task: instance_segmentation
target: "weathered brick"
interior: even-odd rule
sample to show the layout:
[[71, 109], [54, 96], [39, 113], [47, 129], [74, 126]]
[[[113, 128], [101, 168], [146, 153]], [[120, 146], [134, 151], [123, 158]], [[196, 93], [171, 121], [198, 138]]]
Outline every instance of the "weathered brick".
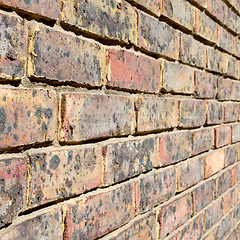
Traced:
[[184, 132], [180, 132], [166, 133], [160, 136], [160, 162], [162, 166], [168, 165], [174, 163], [176, 163], [187, 158], [191, 156], [192, 152], [192, 139], [191, 132], [189, 131], [182, 131]]
[[232, 143], [235, 143], [240, 141], [240, 123], [235, 123], [237, 124], [233, 124], [232, 127]]
[[225, 23], [226, 17], [226, 10], [227, 6], [224, 1], [219, 1], [218, 0], [217, 5], [215, 0], [206, 0], [207, 2], [207, 10], [215, 17], [223, 23]]
[[240, 20], [238, 15], [234, 12], [233, 12], [231, 8], [227, 7], [226, 10], [226, 17], [227, 15], [225, 23], [229, 29], [230, 28], [233, 31], [239, 34], [240, 32], [239, 27], [240, 29]]
[[132, 177], [149, 170], [153, 169], [153, 167], [159, 166], [159, 143], [158, 138], [152, 136], [148, 137], [133, 139], [127, 139], [123, 141], [119, 141], [110, 143], [103, 146], [103, 156], [105, 161], [104, 165], [105, 167], [104, 180], [104, 184], [110, 184], [120, 182], [124, 180]]
[[216, 150], [218, 151], [211, 152], [211, 153], [206, 155], [204, 159], [205, 164], [204, 165], [204, 177], [207, 178], [211, 176], [219, 171], [224, 168], [224, 150]]
[[194, 157], [196, 158], [189, 159], [179, 164], [178, 165], [176, 169], [177, 173], [177, 189], [178, 191], [182, 191], [194, 185], [199, 182], [203, 179], [203, 161], [202, 157]]
[[231, 56], [232, 55], [227, 55], [227, 70], [226, 74], [229, 76], [236, 77], [234, 78], [239, 78], [239, 62], [236, 58]]
[[127, 89], [136, 90], [153, 93], [158, 93], [160, 89], [161, 85], [160, 72], [160, 63], [152, 58], [141, 55], [137, 55], [133, 52], [122, 50], [109, 49], [107, 53], [108, 65], [108, 75], [107, 77], [108, 81], [107, 85], [111, 87]]
[[206, 103], [205, 101], [188, 99], [190, 100], [181, 100], [180, 103], [180, 120], [179, 118], [180, 126], [182, 127], [186, 127], [184, 128], [191, 127], [198, 127], [204, 125], [206, 121], [206, 116], [207, 112]]
[[219, 36], [218, 37], [218, 41], [217, 45], [221, 48], [229, 52], [229, 53], [233, 53], [233, 42], [234, 36], [228, 31], [222, 27], [219, 26], [218, 29]]
[[238, 180], [238, 175], [237, 170], [238, 172], [238, 169], [240, 174], [240, 170], [239, 163], [238, 165], [233, 167], [231, 170], [231, 185], [233, 186], [237, 184]]
[[216, 197], [220, 196], [221, 195], [231, 187], [231, 170], [228, 170], [222, 173], [220, 173], [220, 175], [216, 177], [215, 182], [216, 180]]
[[148, 214], [136, 219], [135, 221], [130, 224], [126, 225], [126, 227], [120, 228], [120, 229], [105, 237], [101, 240], [113, 240], [132, 239], [139, 239], [142, 237], [151, 240], [157, 239], [157, 235], [156, 218], [154, 214], [152, 213], [148, 213]]
[[[1, 35], [0, 42], [0, 79], [4, 78], [8, 80], [14, 79], [12, 80], [18, 80], [24, 77], [26, 72], [27, 50], [27, 43], [28, 25], [27, 21], [20, 18], [14, 15], [4, 14], [1, 11], [0, 16], [0, 37]], [[1, 6], [1, 0], [0, 3]]]
[[174, 127], [178, 125], [178, 102], [176, 99], [166, 98], [160, 98], [140, 97], [136, 99], [135, 106], [137, 117], [137, 131], [139, 132], [156, 130], [159, 129], [159, 130]]
[[0, 160], [0, 187], [1, 195], [0, 200], [1, 198], [0, 209], [0, 227], [2, 227], [6, 224], [11, 223], [13, 219], [17, 217], [18, 213], [26, 208], [26, 198], [27, 192], [26, 188], [27, 182], [27, 168], [26, 159], [22, 157], [11, 157], [4, 159]]
[[[193, 38], [192, 36], [184, 34], [181, 34], [180, 48], [180, 52], [179, 56], [180, 60], [191, 65], [201, 67], [206, 67], [206, 49], [205, 45], [198, 41]], [[180, 11], [178, 12], [185, 13], [181, 11]]]
[[228, 146], [228, 147], [224, 149], [225, 155], [225, 167], [226, 167], [233, 164], [233, 163], [237, 161], [238, 157], [238, 149], [236, 145], [231, 145], [233, 146]]
[[212, 128], [203, 128], [205, 129], [196, 130], [192, 132], [193, 146], [193, 150], [192, 155], [196, 155], [202, 152], [210, 150], [214, 145], [214, 129]]
[[233, 91], [232, 100], [235, 100], [240, 101], [240, 82], [238, 81], [232, 81], [232, 89]]
[[148, 210], [156, 206], [172, 197], [175, 194], [176, 190], [176, 171], [174, 167], [170, 167], [165, 169], [157, 171], [157, 172], [149, 174], [143, 177], [139, 180], [139, 185], [137, 188], [137, 199], [136, 203], [138, 212], [143, 212]]
[[224, 116], [225, 114], [224, 118], [224, 122], [234, 122], [238, 120], [239, 114], [239, 103], [231, 102], [229, 102], [224, 104]]
[[117, 1], [111, 0], [95, 1], [96, 0], [81, 1], [71, 0], [69, 1], [62, 2], [62, 9], [61, 20], [65, 23], [72, 25], [82, 30], [90, 32], [107, 38], [120, 40], [120, 41], [136, 43], [137, 25], [137, 15], [132, 6], [123, 0]]
[[216, 227], [215, 234], [215, 238], [213, 239], [225, 239], [224, 236], [227, 232], [228, 233], [231, 227], [230, 218], [229, 214], [228, 216], [227, 216], [222, 220], [221, 220], [220, 224]]
[[218, 78], [218, 87], [217, 98], [221, 100], [231, 100], [233, 97], [233, 91], [234, 93], [233, 85], [233, 81], [229, 79]]
[[237, 232], [236, 228], [235, 231], [234, 229], [226, 239], [227, 240], [234, 240], [238, 239]]
[[225, 125], [221, 125], [223, 126], [216, 127], [215, 130], [215, 144], [216, 148], [217, 148], [230, 144], [231, 142], [232, 137], [231, 132], [231, 126]]
[[57, 127], [57, 105], [56, 96], [54, 92], [50, 90], [15, 88], [0, 88], [0, 95], [1, 102], [0, 107], [0, 147], [2, 148], [19, 146], [20, 145], [38, 143], [54, 140]]
[[100, 186], [102, 179], [102, 156], [100, 147], [92, 146], [90, 147], [86, 146], [84, 147], [74, 147], [63, 149], [49, 149], [33, 151], [29, 151], [30, 159], [30, 167], [29, 172], [31, 176], [29, 184], [29, 206], [31, 207], [62, 198], [73, 196], [81, 193], [87, 190]]
[[227, 73], [228, 55], [225, 53], [219, 51], [219, 50], [210, 47], [208, 48], [207, 49], [207, 68], [212, 71], [217, 72], [223, 73]]
[[174, 29], [165, 23], [158, 20], [152, 17], [141, 12], [138, 12], [138, 46], [143, 48], [154, 53], [169, 57], [175, 59], [179, 58], [178, 57], [179, 49], [179, 33]]
[[214, 190], [215, 184], [214, 180], [210, 180], [203, 183], [199, 186], [193, 190], [192, 194], [193, 200], [193, 213], [195, 214], [201, 210], [206, 206], [212, 202], [214, 198]]
[[231, 190], [227, 192], [226, 192], [222, 198], [223, 210], [223, 215], [227, 214], [236, 203], [237, 201], [237, 188], [235, 188]]
[[[239, 228], [240, 211], [240, 203], [238, 202], [235, 207], [230, 213], [230, 219], [231, 227], [234, 227], [238, 222], [238, 230]], [[237, 190], [239, 191], [239, 189]], [[239, 194], [239, 192], [237, 193]]]
[[222, 211], [223, 207], [222, 202], [222, 198], [218, 198], [215, 202], [212, 203], [210, 207], [208, 207], [205, 211], [205, 231], [208, 231], [213, 226], [217, 223], [219, 222], [223, 215]]
[[45, 0], [31, 1], [11, 0], [0, 0], [0, 6], [2, 5], [4, 6], [13, 8], [18, 10], [25, 11], [32, 14], [37, 14], [35, 15], [46, 17], [44, 18], [53, 20], [51, 19], [57, 20], [59, 16], [60, 12], [60, 0]]
[[103, 137], [128, 134], [134, 131], [134, 105], [132, 97], [111, 95], [70, 92], [72, 93], [62, 93], [60, 105], [61, 119], [59, 137], [60, 141], [72, 142]]
[[63, 232], [62, 231], [63, 222], [62, 221], [62, 216], [60, 207], [50, 207], [33, 213], [26, 216], [22, 216], [18, 219], [9, 227], [0, 231], [0, 240], [6, 240], [13, 239], [11, 240], [24, 239], [28, 240], [35, 239], [62, 239]]
[[214, 101], [208, 101], [207, 104], [208, 109], [207, 114], [207, 124], [219, 124], [223, 122], [224, 118], [224, 104], [220, 102]]
[[163, 238], [168, 234], [180, 226], [184, 223], [190, 218], [191, 214], [192, 205], [191, 200], [191, 194], [187, 194], [182, 197], [181, 197], [166, 205], [161, 207], [159, 211], [158, 220], [158, 221], [160, 225], [160, 229], [159, 238]]
[[187, 93], [189, 94], [194, 93], [194, 70], [191, 68], [185, 65], [181, 65], [178, 63], [164, 61], [163, 65], [162, 74], [163, 89], [168, 92], [183, 93]]
[[66, 226], [64, 234], [66, 240], [69, 239], [94, 239], [103, 235], [121, 226], [126, 223], [133, 218], [135, 211], [134, 207], [135, 201], [135, 187], [134, 183], [126, 183], [125, 185], [121, 185], [106, 191], [75, 200], [65, 204], [64, 208], [66, 211], [66, 218], [65, 222]]
[[238, 36], [234, 38], [234, 51], [233, 49], [234, 55], [235, 55], [239, 57], [240, 55], [240, 38], [239, 40]]
[[202, 8], [206, 8], [207, 6], [207, 0], [193, 0], [193, 2]]
[[133, 0], [133, 1], [147, 9], [147, 10], [152, 12], [153, 13], [158, 16], [160, 15], [161, 7], [161, 1], [157, 0]]
[[[194, 16], [194, 9], [190, 3], [185, 0], [163, 0], [162, 3], [162, 5], [161, 14], [170, 19], [176, 23], [190, 30], [193, 30]], [[181, 9], [181, 11], [178, 10]]]

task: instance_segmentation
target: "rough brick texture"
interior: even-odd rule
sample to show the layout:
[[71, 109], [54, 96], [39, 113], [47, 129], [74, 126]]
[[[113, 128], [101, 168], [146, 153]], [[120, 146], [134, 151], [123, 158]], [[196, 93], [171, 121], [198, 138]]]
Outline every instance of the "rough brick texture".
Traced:
[[240, 0], [234, 0], [0, 0], [0, 240], [46, 240], [51, 239], [68, 240], [72, 239], [129, 240], [240, 240]]

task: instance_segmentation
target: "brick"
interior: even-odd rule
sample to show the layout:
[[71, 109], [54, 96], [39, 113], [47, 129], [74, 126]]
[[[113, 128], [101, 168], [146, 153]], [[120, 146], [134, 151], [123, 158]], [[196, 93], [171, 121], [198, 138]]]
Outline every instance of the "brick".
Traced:
[[122, 50], [109, 49], [107, 54], [108, 66], [108, 75], [107, 77], [108, 81], [107, 85], [111, 87], [118, 88], [135, 90], [153, 93], [158, 93], [160, 89], [161, 85], [160, 78], [160, 63], [154, 59], [141, 55], [137, 55], [133, 52]]
[[135, 102], [135, 106], [137, 117], [137, 131], [140, 132], [165, 129], [174, 127], [178, 125], [178, 102], [176, 99], [166, 98], [158, 98], [142, 97], [138, 97]]
[[192, 155], [196, 155], [202, 152], [204, 152], [210, 150], [214, 145], [214, 129], [212, 128], [203, 128], [205, 129], [197, 130], [196, 130], [192, 132], [193, 146], [193, 150]]
[[181, 93], [187, 93], [189, 94], [194, 93], [194, 70], [191, 68], [185, 65], [181, 65], [178, 63], [164, 61], [163, 65], [162, 76], [163, 85], [163, 89], [168, 92]]
[[182, 197], [175, 200], [160, 208], [158, 217], [158, 221], [160, 225], [159, 236], [161, 238], [163, 238], [177, 228], [187, 221], [190, 218], [191, 214], [192, 203], [191, 202], [191, 194], [187, 194]]
[[35, 24], [32, 24], [30, 30], [31, 37], [30, 40], [30, 57], [28, 63], [29, 64], [28, 75], [33, 78], [38, 79], [46, 79], [63, 82], [66, 81], [74, 82], [87, 85], [100, 86], [105, 78], [106, 62], [105, 51], [102, 46], [92, 41], [78, 37], [75, 37], [53, 29]]
[[230, 146], [224, 149], [225, 155], [225, 167], [226, 167], [233, 164], [233, 163], [237, 161], [238, 157], [238, 149], [236, 145], [231, 145], [233, 146]]
[[233, 93], [232, 100], [240, 101], [240, 82], [238, 81], [232, 81], [232, 87]]
[[176, 163], [187, 158], [191, 156], [192, 152], [192, 139], [191, 132], [189, 131], [182, 131], [184, 132], [180, 132], [166, 133], [161, 135], [160, 138], [160, 162], [162, 166], [168, 165], [174, 163]]
[[[205, 45], [198, 41], [193, 38], [192, 36], [184, 34], [181, 34], [180, 48], [180, 52], [179, 56], [180, 60], [191, 65], [201, 67], [206, 67], [206, 49]], [[180, 11], [178, 11], [182, 13], [184, 12]]]
[[17, 10], [24, 11], [28, 12], [28, 13], [43, 17], [47, 19], [48, 20], [57, 20], [59, 16], [60, 12], [60, 1], [58, 0], [47, 0], [31, 1], [11, 0], [0, 0], [0, 6], [2, 5], [4, 6], [13, 8]]
[[215, 129], [215, 144], [216, 148], [217, 148], [227, 145], [231, 143], [232, 136], [231, 135], [231, 126], [225, 125], [217, 127]]
[[217, 177], [216, 178], [216, 195], [217, 197], [224, 193], [226, 191], [231, 187], [231, 170], [228, 170], [222, 173]]
[[11, 225], [7, 228], [0, 231], [0, 240], [6, 240], [13, 239], [11, 240], [20, 239], [24, 239], [28, 240], [33, 239], [62, 239], [63, 232], [62, 231], [63, 224], [62, 219], [61, 209], [58, 207], [50, 207], [43, 210], [37, 211], [26, 216], [22, 216], [19, 218]]
[[216, 150], [218, 151], [211, 152], [211, 153], [206, 155], [204, 159], [205, 164], [204, 167], [204, 177], [207, 178], [213, 175], [219, 171], [224, 168], [224, 150]]
[[218, 80], [218, 89], [217, 98], [221, 100], [231, 100], [233, 97], [233, 91], [234, 93], [233, 86], [233, 81], [229, 80], [231, 79], [226, 79], [220, 78]]
[[188, 99], [190, 100], [181, 100], [180, 103], [180, 117], [179, 121], [180, 123], [180, 127], [188, 128], [194, 127], [198, 127], [204, 125], [206, 120], [206, 101], [196, 100]]
[[222, 198], [219, 198], [214, 202], [205, 210], [205, 215], [204, 213], [205, 219], [205, 231], [207, 231], [211, 228], [217, 223], [220, 221], [223, 215], [222, 211], [223, 207], [222, 202]]
[[174, 167], [170, 167], [165, 169], [157, 171], [157, 172], [149, 174], [139, 179], [139, 185], [137, 188], [137, 211], [139, 212], [143, 212], [149, 210], [155, 206], [156, 206], [172, 197], [175, 194], [176, 190], [176, 171]]
[[224, 118], [224, 104], [220, 102], [214, 101], [208, 101], [207, 104], [208, 111], [207, 112], [207, 124], [221, 124], [223, 122]]
[[206, 8], [207, 6], [207, 0], [193, 0], [193, 2], [202, 8]]
[[228, 55], [224, 53], [219, 51], [219, 50], [212, 48], [208, 47], [210, 48], [207, 48], [207, 68], [212, 71], [217, 72], [223, 73], [227, 73], [228, 57]]
[[94, 195], [89, 195], [86, 197], [77, 199], [64, 205], [64, 209], [66, 210], [66, 218], [65, 222], [66, 226], [64, 234], [65, 239], [94, 239], [103, 235], [123, 225], [133, 218], [135, 212], [134, 205], [135, 200], [134, 196], [135, 192], [135, 188], [133, 183], [128, 183], [114, 188]]
[[227, 232], [228, 233], [231, 227], [230, 222], [230, 217], [228, 216], [224, 218], [217, 227], [216, 230], [215, 235], [215, 239], [225, 239], [224, 236]]
[[68, 93], [66, 92], [61, 94], [60, 109], [61, 115], [61, 119], [59, 137], [59, 141], [69, 142], [73, 142], [99, 138], [101, 137], [121, 135], [133, 132], [134, 128], [134, 105], [132, 97], [111, 95], [83, 93]]
[[231, 8], [227, 7], [226, 10], [226, 21], [225, 23], [228, 28], [230, 28], [230, 29], [238, 34], [239, 34], [240, 30], [239, 32], [240, 23], [239, 16], [234, 12], [233, 12]]
[[239, 103], [231, 102], [229, 102], [224, 104], [224, 112], [225, 110], [224, 122], [234, 122], [238, 120], [239, 114]]
[[[163, 0], [162, 3], [162, 5], [161, 14], [170, 19], [176, 23], [190, 30], [193, 30], [194, 16], [194, 9], [190, 3], [185, 0]], [[178, 10], [181, 9], [181, 11]]]
[[0, 108], [0, 148], [14, 147], [29, 144], [45, 142], [54, 140], [57, 127], [57, 102], [55, 93], [50, 90], [15, 88], [4, 88], [6, 87], [0, 89], [0, 97], [1, 101]]
[[[228, 31], [222, 27], [218, 26], [218, 40], [217, 45], [221, 48], [229, 52], [229, 53], [233, 53], [233, 40], [234, 36]], [[216, 4], [215, 5], [216, 7]]]
[[137, 25], [137, 16], [135, 11], [132, 6], [123, 0], [117, 1], [112, 0], [109, 2], [108, 0], [98, 1], [93, 0], [83, 1], [79, 1], [71, 0], [62, 3], [62, 10], [61, 19], [65, 24], [72, 25], [77, 28], [81, 30], [88, 31], [95, 34], [108, 38], [126, 42], [136, 43]]
[[138, 46], [156, 54], [158, 54], [169, 57], [170, 58], [176, 59], [178, 58], [179, 48], [179, 33], [174, 29], [165, 23], [164, 22], [160, 22], [159, 20], [152, 17], [141, 12], [138, 12]]
[[127, 225], [122, 229], [120, 229], [105, 237], [101, 240], [113, 240], [132, 239], [139, 239], [144, 236], [147, 239], [154, 240], [152, 239], [157, 239], [157, 235], [156, 218], [154, 214], [150, 213], [148, 213], [148, 214], [144, 216], [137, 219], [128, 226]]
[[237, 188], [235, 189], [230, 190], [232, 191], [228, 191], [227, 194], [226, 192], [222, 198], [223, 204], [223, 215], [227, 214], [236, 203], [237, 201]]
[[177, 173], [177, 189], [178, 191], [182, 191], [194, 185], [199, 182], [203, 179], [203, 161], [202, 157], [196, 157], [187, 160], [179, 164], [176, 169]]
[[[238, 166], [236, 166], [232, 168], [231, 171], [231, 184], [232, 186], [236, 185], [238, 181], [237, 182], [237, 177], [238, 175], [237, 174]], [[240, 166], [239, 169], [240, 171]]]
[[240, 55], [240, 38], [239, 40], [238, 36], [234, 38], [234, 51], [233, 49], [234, 55], [235, 55], [239, 57]]
[[[8, 80], [19, 80], [25, 76], [26, 69], [27, 53], [27, 45], [28, 25], [27, 21], [18, 17], [14, 15], [0, 13], [0, 37], [1, 35], [0, 42], [0, 79], [4, 78]], [[0, 3], [1, 6], [1, 0]]]
[[160, 14], [161, 8], [161, 2], [158, 0], [135, 0], [133, 1], [140, 5], [147, 9], [147, 10], [152, 12], [153, 13], [157, 16], [161, 15]]
[[[240, 211], [240, 206], [239, 202], [238, 202], [235, 207], [230, 213], [230, 219], [231, 227], [234, 227], [238, 222], [238, 229], [239, 227]], [[238, 190], [239, 192], [239, 189]]]
[[159, 142], [157, 138], [153, 137], [146, 137], [142, 138], [132, 139], [127, 139], [123, 141], [119, 141], [110, 143], [103, 146], [103, 153], [105, 170], [104, 177], [104, 184], [108, 184], [117, 183], [129, 178], [133, 177], [139, 174], [152, 169], [155, 167], [159, 166]]
[[58, 149], [30, 151], [29, 153], [30, 159], [30, 167], [29, 172], [31, 176], [29, 184], [29, 206], [32, 207], [55, 200], [72, 196], [82, 193], [87, 190], [100, 186], [102, 179], [102, 159], [101, 148], [93, 146], [89, 147], [73, 147], [65, 149]]
[[227, 57], [228, 59], [227, 64], [228, 62], [227, 67], [227, 72], [226, 72], [228, 76], [233, 76], [231, 77], [239, 78], [239, 61], [235, 58], [229, 55]]
[[236, 230], [233, 230], [227, 238], [226, 240], [234, 240], [238, 239], [237, 232]]
[[193, 213], [195, 214], [201, 210], [213, 201], [214, 197], [214, 190], [215, 184], [214, 180], [210, 180], [203, 183], [199, 186], [194, 189], [192, 193], [193, 201]]
[[26, 159], [22, 157], [11, 157], [4, 159], [0, 160], [0, 188], [1, 192], [0, 217], [0, 227], [3, 227], [4, 225], [12, 222], [12, 220], [16, 218], [18, 214], [26, 208], [27, 182], [27, 166]]
[[219, 1], [218, 0], [217, 5], [215, 0], [207, 0], [207, 10], [215, 17], [220, 21], [223, 23], [225, 23], [226, 19], [226, 10], [227, 6], [224, 1]]
[[235, 143], [240, 141], [240, 123], [236, 123], [232, 125], [232, 143]]
[[216, 43], [218, 38], [218, 25], [209, 17], [204, 13], [197, 9], [195, 11], [195, 19], [194, 30], [195, 34], [199, 35], [209, 41], [212, 42]]

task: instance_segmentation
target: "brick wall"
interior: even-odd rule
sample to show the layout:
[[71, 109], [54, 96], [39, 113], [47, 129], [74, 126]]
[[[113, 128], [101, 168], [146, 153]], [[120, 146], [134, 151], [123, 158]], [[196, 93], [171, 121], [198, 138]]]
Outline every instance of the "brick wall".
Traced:
[[240, 238], [240, 4], [238, 0], [64, 0], [0, 0], [0, 239], [54, 240], [87, 239], [117, 240], [126, 239], [195, 239], [236, 240]]

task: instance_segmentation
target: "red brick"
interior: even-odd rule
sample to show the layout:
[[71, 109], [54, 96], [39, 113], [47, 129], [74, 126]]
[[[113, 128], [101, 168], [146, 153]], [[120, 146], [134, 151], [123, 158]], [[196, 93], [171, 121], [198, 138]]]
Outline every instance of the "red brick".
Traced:
[[52, 19], [57, 20], [60, 14], [60, 1], [58, 0], [45, 0], [31, 1], [11, 0], [0, 0], [0, 6], [2, 5], [4, 6], [13, 8], [17, 10], [25, 11], [31, 14], [35, 14], [34, 15], [46, 17], [46, 19]]
[[182, 191], [194, 185], [199, 182], [203, 179], [203, 161], [202, 157], [196, 157], [187, 160], [177, 165], [176, 172], [177, 170], [177, 189], [178, 191]]
[[237, 188], [235, 188], [231, 190], [227, 192], [226, 192], [222, 198], [223, 210], [223, 215], [227, 214], [231, 209], [237, 202]]
[[224, 104], [220, 102], [214, 101], [208, 101], [207, 104], [208, 109], [207, 114], [207, 124], [219, 124], [223, 122], [224, 118]]
[[100, 186], [102, 179], [102, 156], [100, 147], [92, 146], [81, 147], [74, 147], [63, 149], [50, 149], [31, 151], [29, 152], [30, 160], [30, 167], [29, 172], [31, 176], [29, 184], [29, 206], [31, 207], [62, 198], [73, 196], [82, 193], [87, 190]]
[[18, 214], [26, 208], [27, 182], [27, 162], [25, 158], [21, 157], [11, 157], [0, 160], [0, 185], [1, 189], [0, 220], [0, 227], [3, 227], [4, 225], [12, 222], [12, 220], [16, 218]]
[[233, 99], [233, 81], [229, 79], [218, 78], [218, 89], [217, 98], [221, 100], [229, 100]]
[[192, 152], [192, 139], [191, 132], [189, 131], [182, 131], [184, 132], [180, 132], [166, 133], [161, 135], [160, 138], [160, 162], [162, 166], [168, 165], [174, 163], [176, 163], [187, 158], [191, 156]]
[[161, 85], [160, 78], [160, 63], [154, 59], [141, 55], [137, 55], [133, 52], [122, 50], [109, 49], [107, 54], [108, 66], [108, 75], [107, 77], [108, 81], [107, 85], [111, 87], [118, 88], [135, 90], [153, 93], [158, 93], [160, 89]]
[[61, 117], [59, 139], [60, 141], [69, 142], [73, 142], [110, 136], [129, 134], [133, 132], [134, 128], [134, 105], [132, 97], [123, 96], [109, 95], [71, 92], [71, 93], [61, 93], [60, 109]]
[[161, 207], [159, 211], [158, 219], [160, 226], [160, 231], [159, 236], [161, 239], [163, 238], [177, 228], [187, 221], [190, 218], [191, 214], [192, 205], [191, 200], [191, 196], [192, 195], [188, 194], [184, 196], [177, 199], [166, 205]]
[[219, 174], [218, 175], [215, 179], [216, 183], [216, 197], [220, 196], [221, 195], [231, 187], [231, 170], [228, 170], [224, 172]]
[[83, 38], [77, 37], [36, 24], [32, 24], [30, 30], [31, 37], [30, 40], [30, 57], [28, 63], [28, 73], [30, 77], [37, 79], [46, 79], [63, 82], [66, 81], [74, 82], [87, 85], [100, 86], [106, 77], [106, 61], [105, 50], [101, 45]]
[[165, 129], [174, 127], [178, 125], [178, 102], [176, 99], [166, 98], [160, 98], [140, 97], [136, 99], [135, 106], [137, 117], [137, 131], [140, 132], [148, 131]]
[[[27, 50], [28, 22], [12, 14], [6, 14], [0, 13], [0, 33], [1, 37], [0, 42], [0, 79], [4, 78], [8, 80], [18, 80], [24, 77], [26, 73]], [[1, 6], [1, 0], [0, 3]]]
[[139, 185], [137, 188], [137, 199], [136, 203], [138, 212], [143, 212], [153, 208], [155, 206], [156, 206], [172, 197], [175, 194], [176, 190], [176, 171], [174, 167], [170, 167], [165, 169], [157, 171], [157, 172], [149, 174], [139, 179]]
[[214, 190], [215, 184], [214, 180], [210, 180], [203, 183], [199, 186], [193, 190], [192, 194], [193, 200], [193, 213], [195, 214], [201, 210], [206, 206], [212, 202], [214, 198]]
[[237, 161], [238, 157], [238, 149], [236, 145], [232, 145], [224, 149], [225, 155], [225, 167], [226, 167], [233, 164], [233, 163]]
[[217, 77], [212, 74], [206, 72], [200, 71], [195, 71], [195, 87], [196, 97], [199, 98], [215, 98], [216, 94], [217, 82]]
[[13, 147], [28, 144], [39, 143], [54, 140], [57, 127], [57, 102], [55, 93], [50, 90], [15, 88], [4, 88], [6, 87], [0, 89], [0, 97], [1, 101], [0, 108], [0, 148]]
[[222, 211], [223, 207], [222, 202], [222, 198], [219, 198], [209, 206], [205, 211], [205, 231], [208, 231], [213, 226], [220, 221], [223, 215]]
[[231, 102], [229, 102], [224, 104], [224, 111], [225, 109], [224, 113], [225, 117], [224, 115], [224, 122], [234, 122], [238, 120], [239, 112], [239, 103]]
[[137, 138], [133, 139], [127, 139], [123, 141], [111, 142], [102, 147], [103, 153], [105, 170], [104, 177], [104, 184], [110, 184], [120, 182], [124, 180], [135, 176], [146, 171], [152, 170], [154, 166], [155, 167], [159, 166], [159, 143], [158, 138], [152, 137]]
[[211, 176], [219, 171], [224, 168], [224, 150], [219, 150], [212, 152], [206, 155], [204, 159], [205, 163], [204, 168], [204, 177], [207, 178]]
[[94, 239], [103, 235], [123, 225], [133, 218], [135, 211], [134, 207], [135, 201], [135, 185], [132, 183], [127, 183], [127, 184], [118, 186], [100, 193], [86, 196], [86, 197], [77, 199], [68, 203], [66, 202], [64, 206], [66, 213], [65, 226], [66, 226], [64, 234], [65, 239], [72, 239], [76, 238], [81, 239]]
[[227, 73], [228, 55], [225, 53], [219, 51], [219, 50], [210, 47], [208, 48], [207, 49], [207, 68], [212, 71], [217, 72], [223, 73]]
[[233, 186], [239, 182], [240, 182], [240, 163], [239, 163], [231, 169], [231, 176], [232, 186]]
[[[185, 0], [163, 0], [162, 3], [162, 5], [161, 14], [170, 19], [176, 23], [192, 31], [193, 30], [194, 16], [194, 9], [190, 3]], [[181, 9], [181, 11], [178, 10]]]
[[136, 43], [137, 25], [137, 15], [133, 7], [124, 0], [117, 1], [111, 1], [110, 4], [108, 0], [99, 1], [91, 0], [86, 1], [88, 2], [70, 0], [68, 1], [62, 2], [62, 8], [61, 19], [65, 24], [72, 25], [77, 28], [81, 30], [88, 31], [95, 34], [112, 39], [120, 40], [120, 41]]
[[164, 61], [163, 65], [162, 74], [163, 87], [164, 91], [178, 93], [187, 93], [189, 94], [194, 93], [194, 70], [191, 68], [185, 65], [181, 65], [178, 63]]
[[[234, 208], [230, 213], [230, 219], [231, 227], [233, 227], [238, 223], [239, 225], [240, 213], [240, 203], [238, 202]], [[239, 229], [239, 226], [238, 227]]]
[[20, 239], [24, 239], [28, 240], [33, 239], [62, 239], [63, 232], [62, 231], [63, 224], [62, 219], [61, 209], [57, 206], [58, 207], [51, 207], [29, 214], [26, 216], [21, 216], [11, 225], [7, 228], [0, 231], [1, 240], [6, 240], [13, 239], [11, 240]]
[[179, 123], [180, 121], [180, 127], [188, 128], [189, 127], [198, 127], [204, 125], [206, 121], [206, 116], [207, 112], [206, 103], [205, 101], [188, 99], [190, 100], [181, 100], [180, 103], [180, 118]]
[[235, 143], [240, 141], [240, 123], [235, 123], [237, 124], [233, 124], [232, 127], [232, 143]]
[[232, 85], [233, 95], [231, 100], [235, 100], [240, 101], [240, 82], [238, 81], [232, 81]]
[[179, 48], [179, 33], [174, 29], [165, 23], [160, 21], [159, 20], [152, 17], [141, 12], [138, 12], [138, 46], [156, 54], [158, 54], [169, 57], [170, 58], [176, 59], [178, 58]]
[[232, 137], [231, 132], [231, 126], [227, 125], [221, 125], [223, 126], [216, 127], [215, 130], [215, 144], [216, 148], [217, 148], [230, 144], [231, 142]]
[[192, 132], [193, 144], [193, 151], [192, 155], [196, 155], [202, 152], [210, 150], [214, 145], [214, 129], [212, 128], [203, 128], [205, 129], [196, 130]]
[[143, 237], [147, 239], [152, 240], [157, 239], [157, 235], [156, 218], [154, 214], [153, 213], [149, 213], [145, 215], [138, 218], [131, 223], [120, 229], [105, 237], [104, 236], [104, 240], [114, 240], [133, 239], [139, 240]]
[[[218, 40], [217, 45], [221, 48], [229, 52], [229, 53], [233, 53], [233, 40], [234, 36], [228, 31], [222, 27], [218, 26]], [[215, 6], [217, 5], [219, 4], [215, 4]]]
[[227, 72], [226, 72], [228, 76], [233, 76], [231, 77], [239, 78], [239, 62], [236, 58], [231, 56], [232, 55], [228, 55], [227, 57], [228, 59], [227, 63], [228, 61], [227, 68]]

